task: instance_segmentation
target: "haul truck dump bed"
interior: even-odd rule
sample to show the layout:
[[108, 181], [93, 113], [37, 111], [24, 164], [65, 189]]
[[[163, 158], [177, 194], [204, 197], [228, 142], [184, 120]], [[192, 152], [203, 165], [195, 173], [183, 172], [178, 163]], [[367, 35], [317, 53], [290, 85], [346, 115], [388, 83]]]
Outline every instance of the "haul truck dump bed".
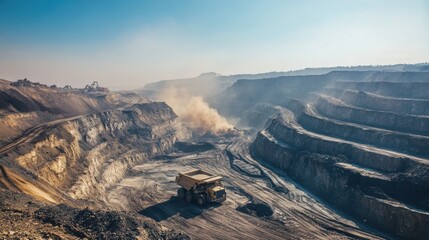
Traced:
[[176, 183], [182, 187], [178, 189], [177, 194], [178, 198], [184, 199], [188, 202], [196, 201], [200, 205], [204, 205], [208, 202], [222, 202], [226, 200], [226, 193], [224, 188], [221, 183], [222, 177], [212, 174], [202, 170], [193, 170], [181, 173], [176, 177]]

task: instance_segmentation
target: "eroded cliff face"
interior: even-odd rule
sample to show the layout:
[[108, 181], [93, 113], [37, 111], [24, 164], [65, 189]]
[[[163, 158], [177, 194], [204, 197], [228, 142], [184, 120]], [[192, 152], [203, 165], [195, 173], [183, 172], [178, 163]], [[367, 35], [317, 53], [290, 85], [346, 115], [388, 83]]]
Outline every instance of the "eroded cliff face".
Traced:
[[186, 138], [186, 134], [172, 109], [164, 103], [146, 103], [142, 104], [136, 104], [126, 108], [87, 115], [44, 126], [43, 131], [35, 132], [33, 137], [30, 132], [28, 141], [19, 145], [12, 151], [3, 154], [2, 164], [12, 167], [18, 167], [24, 169], [45, 182], [68, 193], [74, 199], [95, 199], [103, 200], [104, 194], [109, 187], [123, 178], [129, 168], [143, 161], [149, 157], [168, 151], [178, 138]]
[[[17, 138], [27, 130], [37, 125], [45, 123], [52, 120], [110, 110], [126, 105], [131, 101], [137, 101], [136, 96], [125, 96], [127, 94], [102, 92], [87, 92], [77, 89], [69, 89], [53, 88], [42, 85], [26, 86], [17, 86], [3, 79], [0, 83], [0, 147], [5, 144]], [[139, 102], [149, 102], [142, 99], [138, 99]]]

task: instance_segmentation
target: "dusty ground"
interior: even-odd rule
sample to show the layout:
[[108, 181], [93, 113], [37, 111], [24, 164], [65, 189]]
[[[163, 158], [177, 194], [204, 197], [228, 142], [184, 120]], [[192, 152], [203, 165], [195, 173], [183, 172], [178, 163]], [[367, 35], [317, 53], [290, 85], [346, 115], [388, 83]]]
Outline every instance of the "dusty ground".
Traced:
[[0, 239], [56, 239], [140, 239], [189, 239], [189, 237], [180, 232], [164, 229], [160, 227], [152, 221], [144, 221], [143, 217], [137, 213], [96, 210], [91, 210], [87, 208], [83, 209], [71, 207], [64, 204], [56, 205], [47, 204], [36, 200], [25, 194], [4, 190], [0, 190]]
[[[373, 239], [384, 238], [380, 234], [373, 231], [364, 226], [360, 226], [348, 217], [331, 209], [310, 194], [303, 190], [280, 172], [274, 172], [270, 166], [263, 166], [248, 155], [249, 136], [220, 141], [216, 143], [211, 141], [215, 149], [205, 151], [183, 152], [177, 151], [169, 155], [158, 157], [138, 166], [134, 167], [129, 175], [109, 191], [107, 203], [114, 209], [132, 210], [156, 221], [169, 228], [180, 230], [197, 239], [308, 239], [345, 239], [364, 238]], [[224, 176], [223, 182], [227, 190], [227, 201], [222, 204], [212, 204], [204, 208], [189, 204], [175, 198], [177, 188], [174, 179], [179, 171], [185, 171], [194, 168], [199, 168]]]
[[59, 226], [53, 226], [52, 224], [40, 221], [35, 216], [35, 212], [40, 208], [47, 205], [34, 199], [27, 195], [13, 192], [0, 190], [0, 239], [74, 239], [78, 239], [78, 238], [66, 232], [65, 229]]

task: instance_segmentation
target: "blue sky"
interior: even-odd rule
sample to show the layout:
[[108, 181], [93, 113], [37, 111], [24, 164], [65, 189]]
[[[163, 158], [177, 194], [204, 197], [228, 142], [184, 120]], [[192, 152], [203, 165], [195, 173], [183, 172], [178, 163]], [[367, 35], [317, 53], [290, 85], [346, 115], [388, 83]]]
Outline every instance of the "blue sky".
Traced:
[[298, 1], [226, 0], [213, 1], [207, 0], [158, 0], [154, 1], [114, 0], [0, 0], [0, 78], [13, 80], [24, 77], [37, 81], [62, 85], [71, 83], [76, 86], [81, 86], [94, 80], [112, 88], [130, 88], [139, 87], [150, 81], [192, 76], [211, 71], [227, 74], [293, 70], [306, 67], [407, 63], [425, 62], [429, 60], [429, 3], [424, 0], [401, 0]]

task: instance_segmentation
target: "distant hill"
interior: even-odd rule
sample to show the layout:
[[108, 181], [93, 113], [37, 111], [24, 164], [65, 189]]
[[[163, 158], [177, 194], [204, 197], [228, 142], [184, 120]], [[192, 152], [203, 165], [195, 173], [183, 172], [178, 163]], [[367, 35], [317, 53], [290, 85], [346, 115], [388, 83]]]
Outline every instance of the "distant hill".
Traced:
[[[390, 87], [396, 95], [400, 95], [404, 89], [412, 95], [420, 96], [418, 98], [428, 99], [429, 76], [429, 72], [402, 72], [398, 71], [392, 72], [384, 71], [333, 71], [327, 74], [317, 75], [285, 76], [256, 80], [242, 79], [237, 81], [230, 87], [216, 96], [209, 99], [210, 105], [217, 109], [222, 115], [232, 119], [241, 117], [243, 113], [255, 105], [259, 103], [281, 104], [285, 97], [307, 100], [311, 97], [313, 92], [320, 91], [325, 88], [333, 88], [344, 85], [346, 83], [353, 85], [356, 81], [360, 84], [367, 84], [374, 88], [379, 87], [373, 82], [381, 82], [385, 92], [389, 85], [395, 85]], [[382, 89], [376, 89], [378, 91], [384, 90]]]
[[308, 68], [284, 72], [272, 72], [252, 74], [222, 75], [214, 72], [204, 73], [196, 77], [170, 80], [164, 80], [147, 84], [142, 88], [135, 90], [138, 94], [151, 98], [156, 98], [157, 93], [170, 88], [186, 88], [191, 95], [199, 95], [205, 97], [211, 97], [218, 94], [230, 86], [238, 80], [243, 79], [253, 80], [258, 79], [272, 78], [286, 76], [323, 75], [335, 71], [372, 71], [395, 72], [422, 72], [429, 71], [429, 63], [422, 63], [420, 64], [403, 64], [372, 66], [344, 66], [320, 68]]

